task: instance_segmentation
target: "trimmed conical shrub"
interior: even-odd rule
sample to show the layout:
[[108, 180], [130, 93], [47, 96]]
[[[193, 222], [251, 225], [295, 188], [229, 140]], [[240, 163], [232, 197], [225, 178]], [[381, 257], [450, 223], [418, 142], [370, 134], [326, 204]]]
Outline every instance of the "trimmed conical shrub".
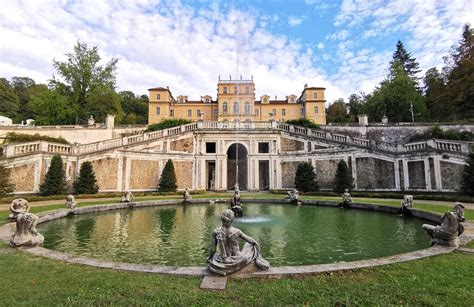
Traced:
[[319, 188], [316, 180], [316, 176], [314, 168], [310, 162], [304, 162], [299, 164], [295, 175], [295, 179], [294, 184], [296, 189], [303, 192], [317, 191]]
[[67, 187], [65, 178], [65, 174], [61, 157], [59, 155], [55, 155], [51, 160], [51, 164], [45, 176], [44, 182], [40, 186], [40, 194], [45, 196], [52, 195], [60, 195], [66, 193]]
[[98, 193], [99, 188], [98, 187], [94, 171], [91, 162], [85, 161], [87, 162], [82, 163], [80, 169], [79, 175], [73, 186], [75, 194], [94, 194]]
[[175, 171], [173, 163], [171, 159], [169, 159], [166, 164], [164, 168], [159, 182], [158, 191], [161, 192], [175, 192], [177, 188], [177, 183]]
[[334, 186], [333, 190], [338, 193], [343, 193], [345, 189], [347, 189], [352, 190], [353, 186], [353, 179], [351, 171], [348, 166], [346, 162], [344, 160], [340, 160], [339, 164], [338, 162], [337, 170], [335, 175]]

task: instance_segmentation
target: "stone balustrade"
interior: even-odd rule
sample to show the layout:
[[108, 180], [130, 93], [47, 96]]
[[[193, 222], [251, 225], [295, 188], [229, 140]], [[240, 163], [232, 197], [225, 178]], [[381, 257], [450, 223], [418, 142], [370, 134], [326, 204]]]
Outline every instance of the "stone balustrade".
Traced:
[[346, 144], [358, 147], [387, 152], [397, 153], [402, 152], [415, 152], [433, 149], [440, 151], [453, 152], [461, 153], [465, 154], [469, 152], [469, 147], [472, 143], [468, 142], [452, 141], [435, 139], [429, 141], [417, 142], [400, 145], [382, 142], [319, 130], [296, 126], [284, 123], [272, 121], [268, 122], [227, 122], [200, 121], [176, 127], [103, 141], [81, 145], [68, 145], [41, 141], [18, 144], [12, 144], [4, 146], [4, 153], [5, 157], [9, 157], [25, 155], [37, 152], [45, 152], [63, 154], [85, 154], [139, 143], [191, 131], [202, 130], [237, 129], [247, 130], [256, 129], [273, 129], [280, 130], [294, 134], [308, 136], [317, 139]]

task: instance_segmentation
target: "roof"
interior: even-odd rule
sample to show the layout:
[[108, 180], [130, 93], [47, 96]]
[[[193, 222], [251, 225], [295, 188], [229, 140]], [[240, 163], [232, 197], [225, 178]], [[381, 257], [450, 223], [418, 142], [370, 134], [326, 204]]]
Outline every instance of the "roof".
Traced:
[[[286, 100], [269, 100], [269, 102], [264, 104], [284, 104], [295, 105], [299, 103], [297, 102], [291, 103]], [[261, 100], [256, 100], [255, 103], [258, 104], [262, 104]]]
[[150, 88], [148, 89], [149, 91], [154, 90], [160, 90], [169, 91], [169, 89], [168, 88], [160, 87], [156, 87], [154, 88]]

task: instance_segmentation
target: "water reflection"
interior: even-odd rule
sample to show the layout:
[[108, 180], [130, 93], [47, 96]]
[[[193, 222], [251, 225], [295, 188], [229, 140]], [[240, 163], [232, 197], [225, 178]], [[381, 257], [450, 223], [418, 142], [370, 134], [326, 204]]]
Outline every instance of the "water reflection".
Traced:
[[[346, 210], [322, 207], [258, 204], [245, 204], [246, 216], [235, 221], [235, 225], [260, 243], [263, 254], [274, 266], [315, 264], [339, 261], [350, 261], [391, 255], [428, 247], [429, 241], [421, 228], [422, 221], [414, 218], [403, 218], [393, 215], [360, 210]], [[75, 216], [40, 224], [39, 231], [45, 234], [45, 247], [53, 249], [86, 256], [128, 262], [170, 265], [204, 265], [208, 252], [212, 230], [220, 225], [220, 213], [228, 206], [224, 204], [210, 205], [168, 206], [123, 210]]]

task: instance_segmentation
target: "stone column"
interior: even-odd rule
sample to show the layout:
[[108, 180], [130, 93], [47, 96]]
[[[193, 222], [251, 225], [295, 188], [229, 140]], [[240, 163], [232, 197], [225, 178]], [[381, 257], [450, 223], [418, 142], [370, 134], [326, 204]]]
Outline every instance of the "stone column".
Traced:
[[425, 181], [426, 190], [431, 191], [432, 187], [431, 186], [431, 182], [430, 167], [428, 158], [424, 158], [423, 162], [424, 162]]
[[259, 190], [259, 179], [260, 175], [259, 170], [259, 160], [253, 159], [254, 170], [253, 175], [254, 173], [253, 180], [253, 189], [255, 190]]
[[39, 158], [37, 162], [36, 160], [34, 172], [34, 181], [33, 192], [38, 193], [39, 191], [40, 184], [41, 178], [42, 162], [42, 158]]
[[281, 189], [282, 187], [282, 177], [281, 160], [279, 159], [277, 159], [275, 160], [276, 164], [276, 189]]
[[[130, 187], [131, 166], [131, 158], [127, 157], [125, 159], [126, 166], [125, 167], [125, 191], [129, 191]], [[161, 177], [161, 173], [160, 171], [160, 175]], [[161, 161], [160, 161], [161, 163], [163, 162]]]
[[408, 161], [406, 159], [402, 159], [403, 170], [404, 186], [404, 190], [408, 190], [409, 188], [409, 176], [408, 165]]
[[220, 161], [222, 168], [220, 169], [222, 169], [220, 181], [221, 183], [221, 189], [223, 190], [227, 190], [227, 158], [225, 158]]
[[118, 160], [117, 173], [117, 188], [116, 186], [117, 191], [122, 191], [123, 179], [123, 155], [121, 158], [120, 156]]
[[399, 161], [397, 158], [394, 163], [394, 171], [395, 185], [395, 189], [398, 191], [400, 191], [400, 178], [399, 165]]
[[434, 169], [436, 190], [441, 191], [442, 189], [442, 183], [441, 172], [440, 161], [439, 157], [435, 156], [433, 159]]
[[354, 180], [354, 189], [357, 190], [358, 188], [357, 171], [356, 159], [353, 154], [350, 158], [351, 160], [351, 168], [352, 176]]

